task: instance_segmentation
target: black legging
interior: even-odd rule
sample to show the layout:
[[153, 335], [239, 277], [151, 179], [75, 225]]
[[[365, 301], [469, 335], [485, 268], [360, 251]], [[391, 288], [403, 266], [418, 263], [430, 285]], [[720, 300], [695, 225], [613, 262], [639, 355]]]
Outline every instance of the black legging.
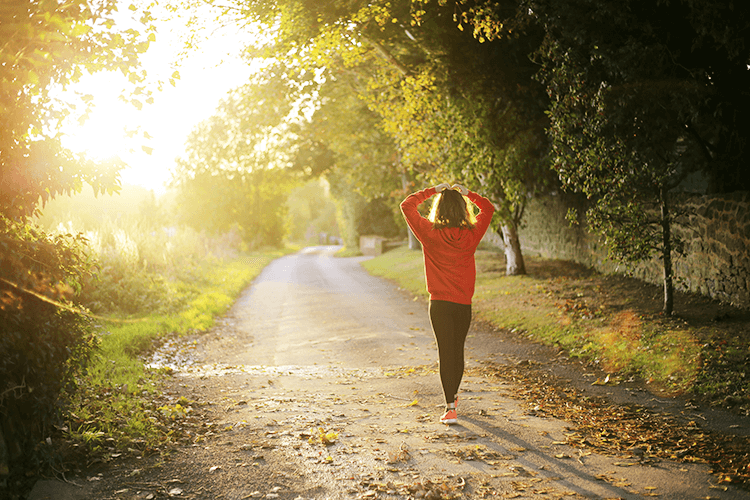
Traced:
[[453, 403], [462, 379], [464, 368], [464, 346], [471, 321], [471, 306], [447, 301], [432, 300], [429, 304], [429, 316], [438, 347], [440, 376], [446, 403]]

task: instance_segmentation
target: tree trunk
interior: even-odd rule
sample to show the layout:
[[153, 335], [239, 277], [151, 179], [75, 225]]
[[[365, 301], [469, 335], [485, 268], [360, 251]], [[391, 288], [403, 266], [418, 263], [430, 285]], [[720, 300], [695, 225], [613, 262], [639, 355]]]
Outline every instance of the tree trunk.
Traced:
[[524, 260], [521, 249], [516, 224], [506, 222], [501, 226], [506, 260], [506, 275], [526, 275]]
[[673, 286], [673, 277], [671, 249], [672, 249], [671, 234], [671, 215], [669, 211], [668, 200], [668, 194], [663, 187], [661, 193], [661, 214], [662, 236], [663, 279], [664, 297], [663, 311], [665, 315], [671, 315], [673, 312], [674, 293]]
[[[415, 236], [407, 223], [408, 243], [408, 248], [411, 250], [421, 250], [421, 244]], [[405, 194], [408, 194], [409, 182], [406, 170], [401, 170], [401, 176], [402, 188]], [[400, 162], [400, 156], [399, 158], [399, 164]]]

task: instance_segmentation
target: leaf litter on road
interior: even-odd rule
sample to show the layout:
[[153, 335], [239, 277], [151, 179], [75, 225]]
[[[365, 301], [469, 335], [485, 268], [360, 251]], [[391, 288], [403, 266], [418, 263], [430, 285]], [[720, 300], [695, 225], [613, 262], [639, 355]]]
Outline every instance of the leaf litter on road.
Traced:
[[463, 496], [463, 490], [467, 482], [462, 478], [448, 477], [441, 479], [425, 479], [411, 483], [393, 480], [387, 481], [376, 481], [369, 477], [360, 480], [360, 491], [359, 499], [367, 499], [378, 498], [379, 494], [405, 496], [409, 498], [428, 500], [452, 500]]
[[[228, 432], [263, 430], [243, 443], [235, 438], [235, 450], [249, 452], [246, 461], [261, 460], [260, 449], [283, 448], [286, 443], [297, 442], [296, 452], [317, 470], [326, 469], [333, 471], [345, 465], [347, 453], [360, 453], [367, 461], [376, 453], [367, 447], [348, 448], [350, 439], [341, 440], [346, 428], [335, 416], [352, 421], [352, 416], [325, 410], [342, 401], [324, 394], [291, 396], [254, 394], [251, 405], [244, 404], [246, 399], [226, 397], [212, 408], [226, 415], [226, 404], [231, 404], [230, 410], [255, 411], [252, 426], [241, 420], [235, 424], [205, 421], [190, 433], [192, 425], [183, 418], [169, 419], [169, 426], [183, 428], [181, 432], [200, 442], [209, 438], [211, 443]], [[402, 475], [398, 481], [389, 477], [359, 483], [357, 489], [361, 498], [374, 498], [396, 495], [412, 498], [448, 499], [470, 496], [507, 498], [537, 496], [548, 498], [576, 498], [577, 494], [554, 489], [527, 469], [504, 463], [518, 457], [508, 452], [496, 452], [471, 444], [482, 437], [471, 432], [436, 431], [426, 430], [416, 434], [429, 443], [439, 443], [443, 453], [462, 461], [482, 461], [495, 468], [506, 467], [508, 472], [490, 476], [516, 479], [513, 491], [499, 490], [489, 481], [481, 483], [468, 479], [472, 487], [467, 489], [467, 480], [450, 477], [422, 477], [418, 474], [409, 474], [413, 452], [405, 445], [388, 451], [389, 446], [381, 446], [377, 459], [384, 470]], [[663, 422], [646, 410], [622, 410], [618, 413], [623, 423], [618, 428], [601, 414], [614, 411], [612, 407], [593, 400], [587, 400], [579, 394], [557, 388], [557, 394], [544, 377], [534, 378], [528, 373], [536, 368], [529, 364], [510, 368], [512, 378], [526, 389], [519, 395], [506, 393], [507, 397], [520, 397], [528, 402], [528, 414], [562, 418], [581, 412], [580, 419], [565, 418], [573, 423], [564, 440], [553, 442], [622, 455], [621, 467], [664, 457], [654, 441]], [[375, 417], [391, 417], [377, 408], [384, 402], [400, 401], [399, 407], [409, 409], [418, 423], [431, 421], [436, 417], [426, 412], [414, 393], [402, 398], [383, 392], [367, 396], [356, 394], [363, 405], [372, 406]], [[387, 445], [393, 441], [373, 436], [398, 434], [399, 425], [381, 426], [370, 424], [370, 443]], [[390, 377], [401, 378], [436, 374], [433, 367], [408, 367], [402, 370], [390, 370]], [[187, 410], [187, 418], [200, 423], [201, 406], [192, 401], [171, 401], [170, 406], [177, 408], [178, 403]], [[499, 393], [508, 388], [499, 369], [485, 384]], [[602, 479], [619, 488], [629, 486], [628, 481], [613, 473]], [[694, 448], [686, 446], [677, 450], [680, 458], [695, 457]], [[700, 425], [685, 425], [687, 435], [701, 434]], [[224, 471], [221, 476], [230, 473], [230, 466], [215, 469]], [[514, 412], [497, 406], [492, 412]], [[655, 490], [644, 490], [644, 494], [659, 495]], [[303, 416], [288, 415], [298, 411], [304, 411]], [[514, 418], [522, 417], [521, 412], [516, 412]], [[478, 375], [487, 376], [486, 369]], [[240, 415], [231, 417], [235, 423]], [[512, 453], [526, 451], [519, 448]]]
[[502, 365], [488, 363], [477, 369], [478, 374], [491, 378], [510, 380], [520, 383], [524, 389], [508, 396], [525, 401], [531, 414], [561, 419], [575, 424], [565, 435], [567, 445], [629, 459], [616, 464], [623, 467], [653, 462], [661, 459], [693, 463], [706, 463], [712, 466], [712, 472], [719, 484], [733, 484], [746, 488], [750, 487], [750, 437], [746, 436], [720, 433], [703, 429], [694, 421], [679, 425], [675, 415], [653, 412], [642, 406], [633, 404], [621, 405], [610, 403], [602, 399], [585, 396], [575, 389], [556, 385], [551, 375], [528, 364], [524, 365]]
[[441, 452], [458, 461], [481, 461], [493, 466], [497, 465], [503, 462], [516, 459], [518, 455], [504, 454], [490, 450], [486, 445], [475, 445], [461, 448], [446, 448]]

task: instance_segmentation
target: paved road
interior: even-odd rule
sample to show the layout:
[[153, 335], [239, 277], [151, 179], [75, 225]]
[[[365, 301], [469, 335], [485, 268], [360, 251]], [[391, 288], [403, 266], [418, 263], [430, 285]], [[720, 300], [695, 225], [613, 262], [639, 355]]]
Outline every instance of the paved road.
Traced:
[[[464, 498], [612, 498], [635, 499], [654, 496], [664, 499], [749, 499], [747, 491], [714, 489], [706, 465], [659, 462], [643, 466], [631, 457], [583, 453], [564, 444], [568, 423], [531, 414], [510, 395], [522, 388], [509, 381], [482, 377], [476, 368], [485, 360], [509, 364], [536, 355], [545, 348], [519, 344], [498, 334], [472, 327], [467, 344], [468, 369], [460, 395], [459, 425], [447, 427], [438, 423], [442, 404], [434, 344], [423, 300], [415, 300], [386, 281], [369, 276], [360, 265], [362, 258], [334, 258], [337, 247], [314, 247], [273, 261], [244, 293], [218, 327], [198, 340], [197, 361], [178, 370], [177, 384], [188, 398], [207, 401], [212, 409], [210, 428], [224, 431], [210, 432], [157, 468], [150, 485], [179, 476], [182, 498], [329, 498], [333, 499], [400, 498], [442, 494], [444, 499], [460, 492]], [[137, 464], [121, 466], [121, 477], [128, 477]]]
[[430, 349], [432, 337], [424, 332], [430, 327], [422, 305], [411, 303], [390, 284], [364, 272], [359, 263], [361, 259], [342, 259], [331, 257], [337, 247], [313, 247], [277, 260], [270, 264], [256, 280], [252, 288], [238, 300], [229, 319], [249, 340], [242, 349], [232, 353], [231, 361], [246, 365], [303, 366], [328, 364], [341, 367], [354, 368], [427, 363], [432, 361]]
[[[653, 466], [626, 465], [635, 462], [624, 457], [580, 456], [578, 451], [563, 445], [566, 422], [530, 416], [508, 396], [516, 388], [468, 375], [463, 386], [460, 413], [461, 425], [448, 428], [436, 422], [441, 412], [441, 391], [435, 369], [435, 347], [423, 301], [413, 301], [389, 283], [364, 273], [357, 259], [333, 258], [336, 247], [314, 247], [272, 262], [238, 303], [227, 320], [247, 341], [227, 357], [226, 339], [209, 348], [209, 357], [222, 358], [230, 365], [243, 365], [247, 371], [272, 370], [279, 376], [261, 398], [285, 397], [305, 408], [308, 403], [320, 411], [323, 419], [336, 412], [329, 425], [348, 437], [329, 449], [334, 466], [324, 464], [314, 477], [357, 477], [387, 465], [372, 459], [377, 453], [365, 444], [376, 438], [376, 448], [393, 456], [400, 450], [409, 449], [409, 460], [403, 462], [415, 476], [437, 479], [450, 475], [470, 477], [471, 492], [493, 491], [510, 496], [534, 496], [539, 493], [602, 498], [635, 498], [657, 493], [662, 498], [750, 498], [746, 493], [712, 489], [706, 466], [664, 463]], [[485, 360], [509, 362], [507, 349], [519, 356], [519, 346], [505, 343], [495, 334], [473, 330], [467, 344], [470, 368]], [[304, 409], [287, 422], [292, 430], [306, 427], [294, 419], [305, 415]], [[408, 373], [400, 378], [388, 374]], [[340, 463], [336, 447], [341, 447]]]

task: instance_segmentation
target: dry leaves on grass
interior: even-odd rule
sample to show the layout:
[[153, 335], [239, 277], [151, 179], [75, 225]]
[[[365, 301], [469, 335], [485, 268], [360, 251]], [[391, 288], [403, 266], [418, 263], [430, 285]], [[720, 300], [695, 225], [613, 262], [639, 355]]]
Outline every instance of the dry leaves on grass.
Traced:
[[733, 484], [750, 489], [750, 437], [715, 433], [702, 429], [696, 422], [680, 423], [674, 415], [653, 413], [644, 407], [636, 405], [615, 405], [601, 399], [585, 397], [575, 389], [557, 387], [549, 374], [528, 366], [523, 367], [487, 364], [481, 371], [484, 376], [516, 380], [527, 388], [516, 393], [516, 397], [528, 402], [532, 412], [537, 415], [544, 415], [565, 420], [576, 425], [566, 435], [567, 444], [580, 448], [589, 448], [605, 454], [626, 456], [631, 460], [622, 464], [645, 462], [660, 459], [688, 462], [699, 462], [711, 464], [720, 484]]

